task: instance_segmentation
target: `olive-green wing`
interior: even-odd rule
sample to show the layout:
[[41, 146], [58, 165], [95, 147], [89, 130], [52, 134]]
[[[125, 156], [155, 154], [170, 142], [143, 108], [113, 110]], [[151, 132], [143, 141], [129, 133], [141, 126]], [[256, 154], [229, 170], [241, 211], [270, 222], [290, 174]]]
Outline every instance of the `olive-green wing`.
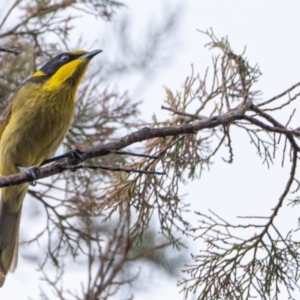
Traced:
[[13, 99], [12, 99], [7, 107], [4, 112], [4, 114], [0, 123], [0, 141], [2, 136], [2, 135], [7, 125], [8, 124], [11, 117], [12, 111], [12, 105]]
[[49, 77], [50, 76], [33, 76], [35, 77], [31, 77], [21, 84], [10, 101], [6, 109], [5, 109], [3, 117], [0, 123], [0, 142], [3, 133], [10, 120], [13, 110], [14, 103], [18, 102], [22, 102], [29, 98], [30, 99], [31, 92], [30, 91], [31, 89], [34, 90], [33, 87], [37, 84], [41, 84], [45, 82]]
[[20, 85], [10, 100], [5, 110], [1, 121], [0, 122], [0, 142], [3, 133], [10, 120], [11, 116], [13, 112], [13, 107], [15, 102], [24, 101], [29, 97], [25, 97], [24, 99], [24, 96], [30, 87], [27, 83], [28, 82], [31, 80], [29, 79], [24, 82], [24, 83]]

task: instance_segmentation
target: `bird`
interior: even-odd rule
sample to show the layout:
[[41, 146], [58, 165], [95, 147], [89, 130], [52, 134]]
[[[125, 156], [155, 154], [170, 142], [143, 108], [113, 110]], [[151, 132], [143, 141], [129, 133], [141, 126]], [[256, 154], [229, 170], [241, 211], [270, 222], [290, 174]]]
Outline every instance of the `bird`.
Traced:
[[[94, 50], [89, 52], [82, 50], [76, 50], [62, 53], [47, 62], [28, 79], [18, 87], [5, 110], [0, 125], [0, 176], [6, 176], [18, 173], [25, 168], [38, 167], [46, 160], [55, 155], [55, 153], [67, 134], [73, 119], [75, 107], [75, 98], [78, 87], [92, 58], [103, 50]], [[22, 205], [30, 183], [25, 183], [1, 189], [0, 214], [0, 288], [4, 285], [5, 279], [8, 271], [14, 272], [17, 266], [18, 256], [19, 230]]]

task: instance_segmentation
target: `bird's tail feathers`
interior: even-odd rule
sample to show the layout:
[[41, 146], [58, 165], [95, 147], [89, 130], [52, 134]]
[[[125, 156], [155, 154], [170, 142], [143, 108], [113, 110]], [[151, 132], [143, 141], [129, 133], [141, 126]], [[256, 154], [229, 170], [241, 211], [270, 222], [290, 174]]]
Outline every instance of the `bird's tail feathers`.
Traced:
[[9, 271], [13, 272], [17, 267], [18, 253], [19, 228], [21, 212], [21, 206], [17, 213], [10, 211], [8, 203], [2, 202], [0, 204], [0, 287], [3, 286], [7, 272]]

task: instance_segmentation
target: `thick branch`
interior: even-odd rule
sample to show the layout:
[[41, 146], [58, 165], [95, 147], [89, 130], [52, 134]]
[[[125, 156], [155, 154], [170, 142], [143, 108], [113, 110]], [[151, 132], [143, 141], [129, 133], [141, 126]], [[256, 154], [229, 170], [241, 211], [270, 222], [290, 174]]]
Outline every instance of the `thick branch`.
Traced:
[[[61, 173], [67, 170], [74, 169], [83, 162], [89, 159], [104, 156], [125, 148], [133, 144], [154, 138], [172, 136], [176, 136], [184, 134], [194, 134], [203, 129], [213, 128], [222, 125], [230, 124], [234, 121], [242, 119], [246, 120], [260, 127], [270, 131], [285, 134], [295, 150], [299, 151], [299, 147], [292, 136], [300, 136], [300, 132], [293, 130], [289, 130], [277, 122], [272, 122], [268, 117], [270, 116], [265, 114], [255, 106], [251, 105], [250, 109], [256, 111], [275, 126], [270, 126], [252, 117], [244, 115], [247, 109], [247, 105], [243, 105], [222, 115], [210, 117], [193, 123], [157, 128], [153, 128], [145, 127], [122, 138], [113, 142], [108, 143], [104, 145], [99, 145], [82, 152], [79, 164], [75, 165], [71, 163], [66, 159], [58, 161], [51, 165], [39, 168], [35, 179], [40, 179]], [[10, 176], [0, 177], [0, 187], [10, 186], [32, 181], [29, 175], [25, 173], [19, 173]]]
[[[194, 134], [203, 129], [208, 128], [213, 128], [224, 124], [228, 124], [235, 120], [241, 119], [245, 112], [244, 106], [242, 106], [237, 109], [222, 115], [208, 118], [202, 121], [196, 122], [192, 124], [183, 124], [179, 126], [175, 126], [156, 128], [150, 128], [146, 127], [130, 134], [114, 142], [108, 143], [104, 145], [99, 145], [83, 152], [80, 158], [82, 162], [92, 158], [103, 156], [117, 151], [135, 143], [159, 137], [176, 136], [183, 134]], [[39, 168], [35, 179], [40, 179], [61, 173], [73, 167], [74, 169], [74, 165], [68, 164], [67, 159], [44, 167]], [[18, 174], [2, 177], [0, 179], [0, 187], [10, 186], [32, 181], [26, 173], [18, 173]]]

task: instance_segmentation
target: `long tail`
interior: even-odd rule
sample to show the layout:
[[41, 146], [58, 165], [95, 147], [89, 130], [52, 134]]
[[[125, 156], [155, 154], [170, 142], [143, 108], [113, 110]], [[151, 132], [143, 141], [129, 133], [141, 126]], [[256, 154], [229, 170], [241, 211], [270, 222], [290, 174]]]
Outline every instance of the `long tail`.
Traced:
[[21, 206], [17, 213], [11, 213], [9, 207], [9, 203], [1, 203], [0, 206], [0, 287], [2, 287], [4, 283], [7, 272], [9, 271], [13, 272], [17, 266], [18, 256], [18, 250], [19, 230], [21, 211]]
[[0, 206], [0, 287], [2, 287], [4, 283], [6, 275], [9, 271], [13, 272], [16, 268], [18, 259], [19, 229], [22, 205], [24, 199], [28, 188], [28, 184], [24, 184], [12, 187], [2, 188], [2, 192]]

